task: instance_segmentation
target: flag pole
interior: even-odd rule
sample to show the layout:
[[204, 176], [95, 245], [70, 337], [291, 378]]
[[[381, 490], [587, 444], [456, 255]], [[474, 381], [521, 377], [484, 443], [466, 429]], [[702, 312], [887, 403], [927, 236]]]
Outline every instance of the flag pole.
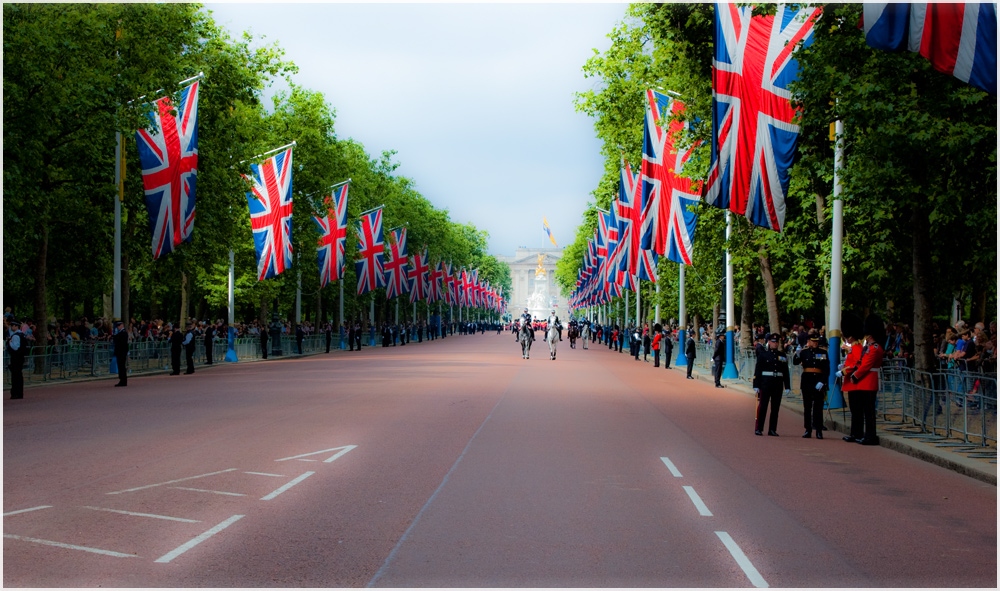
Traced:
[[685, 351], [687, 326], [685, 292], [685, 271], [686, 265], [683, 263], [679, 263], [679, 315], [678, 322], [679, 326], [678, 337], [678, 356], [675, 365], [679, 367], [687, 366], [688, 362]]
[[344, 277], [339, 278], [339, 301], [338, 305], [339, 309], [339, 318], [341, 338], [340, 345], [342, 351], [345, 347], [344, 338], [345, 337], [344, 322]]
[[270, 151], [257, 155], [245, 160], [239, 162], [238, 164], [241, 164], [262, 158], [275, 153], [279, 152], [288, 148], [297, 146], [297, 142], [294, 141], [290, 143]]
[[352, 182], [351, 177], [345, 181], [340, 182], [330, 186], [322, 190], [304, 196], [304, 198], [309, 198], [319, 194], [324, 193], [331, 190]]
[[355, 218], [359, 218], [365, 215], [375, 211], [384, 207], [384, 204], [367, 210], [356, 215]]
[[733, 267], [730, 249], [730, 243], [732, 228], [731, 212], [726, 210], [726, 249], [725, 253], [726, 269], [726, 324], [726, 361], [721, 378], [726, 379], [735, 379], [739, 377], [734, 361], [735, 357], [734, 343], [734, 310]]
[[841, 352], [840, 345], [842, 336], [841, 329], [842, 301], [842, 259], [843, 247], [842, 243], [843, 225], [842, 174], [844, 163], [844, 132], [842, 120], [837, 120], [835, 124], [836, 143], [835, 148], [831, 262], [829, 304], [830, 314], [828, 326], [828, 356], [830, 363], [830, 378], [827, 408], [844, 408], [844, 396], [834, 376], [840, 363]]
[[658, 280], [655, 284], [656, 301], [655, 306], [655, 310], [654, 323], [659, 324], [661, 323], [660, 294], [660, 283]]
[[122, 312], [121, 273], [122, 275], [121, 258], [121, 206], [123, 198], [123, 171], [122, 136], [120, 131], [116, 131], [115, 164], [115, 185], [118, 193], [114, 208], [114, 248], [113, 293], [113, 318], [125, 321], [121, 317]]

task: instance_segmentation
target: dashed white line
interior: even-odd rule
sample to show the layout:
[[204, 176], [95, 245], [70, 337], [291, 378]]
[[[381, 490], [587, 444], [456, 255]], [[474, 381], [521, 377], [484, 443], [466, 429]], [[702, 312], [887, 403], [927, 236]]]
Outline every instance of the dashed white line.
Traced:
[[106, 493], [110, 495], [136, 491], [154, 487], [177, 483], [219, 474], [238, 470], [236, 468], [232, 468], [210, 473], [189, 477], [178, 479], [160, 483], [148, 485], [117, 491]]
[[682, 477], [681, 473], [678, 470], [668, 457], [662, 457], [660, 458], [675, 478], [676, 477]]
[[5, 534], [2, 535], [6, 538], [62, 548], [77, 550], [115, 557], [138, 557], [134, 554], [128, 554], [112, 551], [52, 541], [10, 534]]
[[243, 517], [245, 515], [235, 515], [182, 545], [155, 560], [156, 563], [169, 563], [175, 558], [228, 527]]
[[245, 474], [256, 475], [274, 477], [284, 477], [284, 475], [272, 474], [268, 473], [252, 472], [244, 472]]
[[311, 471], [303, 474], [275, 490], [271, 493], [261, 498], [261, 500], [271, 500], [277, 496], [315, 473]]
[[200, 489], [185, 487], [169, 487], [173, 489], [192, 491], [197, 492], [203, 492], [222, 495], [231, 496], [247, 496], [247, 494], [222, 491], [209, 490], [205, 489]]
[[81, 506], [81, 508], [100, 511], [115, 513], [133, 516], [145, 517], [166, 520], [190, 523], [197, 523], [201, 521], [197, 520], [160, 515], [127, 511], [114, 509], [89, 506]]
[[754, 586], [758, 588], [766, 588], [770, 586], [764, 579], [739, 547], [727, 532], [715, 531], [716, 534], [723, 543]]
[[691, 486], [682, 486], [695, 506], [698, 510], [701, 516], [713, 516], [705, 504]]
[[40, 506], [8, 512], [3, 514], [4, 517], [12, 515], [34, 511], [53, 507], [52, 506], [45, 506]]

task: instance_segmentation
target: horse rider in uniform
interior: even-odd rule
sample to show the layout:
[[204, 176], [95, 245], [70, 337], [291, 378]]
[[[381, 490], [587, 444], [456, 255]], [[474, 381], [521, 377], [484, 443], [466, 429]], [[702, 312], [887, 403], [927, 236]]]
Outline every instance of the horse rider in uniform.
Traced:
[[755, 435], [762, 435], [764, 420], [769, 404], [771, 405], [771, 410], [768, 431], [768, 436], [778, 436], [777, 430], [778, 414], [783, 389], [790, 393], [790, 379], [787, 358], [783, 351], [778, 351], [779, 337], [778, 333], [771, 333], [768, 338], [768, 347], [757, 358], [754, 375], [753, 384], [758, 399], [755, 427]]
[[804, 409], [804, 425], [805, 431], [802, 438], [810, 438], [813, 430], [816, 430], [816, 439], [823, 439], [823, 408], [827, 393], [829, 373], [829, 359], [827, 349], [821, 346], [817, 329], [810, 330], [806, 348], [796, 352], [792, 360], [793, 364], [802, 366], [800, 385]]

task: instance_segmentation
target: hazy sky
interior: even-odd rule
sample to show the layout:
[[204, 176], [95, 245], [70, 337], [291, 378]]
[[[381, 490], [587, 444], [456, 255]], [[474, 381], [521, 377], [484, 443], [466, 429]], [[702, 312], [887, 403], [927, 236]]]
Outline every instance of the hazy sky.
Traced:
[[301, 70], [292, 80], [309, 89], [322, 92], [336, 112], [336, 134], [360, 141], [374, 158], [384, 150], [396, 150], [397, 174], [411, 178], [421, 194], [439, 208], [447, 209], [453, 222], [470, 222], [490, 233], [490, 253], [512, 256], [517, 246], [551, 246], [541, 226], [545, 215], [560, 247], [572, 241], [583, 210], [604, 171], [592, 119], [574, 110], [574, 93], [594, 87], [597, 82], [583, 77], [581, 68], [596, 48], [603, 53], [610, 45], [607, 35], [624, 16], [627, 4], [206, 4], [216, 21], [236, 37], [246, 30], [280, 45]]

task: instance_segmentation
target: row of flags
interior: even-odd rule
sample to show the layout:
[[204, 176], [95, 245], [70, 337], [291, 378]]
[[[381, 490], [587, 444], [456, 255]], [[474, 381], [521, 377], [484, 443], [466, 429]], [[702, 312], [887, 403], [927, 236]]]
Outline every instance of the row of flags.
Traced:
[[[814, 25], [822, 14], [819, 7], [778, 5], [774, 15], [753, 17], [751, 8], [728, 4], [715, 4], [711, 163], [705, 182], [686, 179], [682, 173], [693, 148], [679, 151], [675, 142], [689, 124], [698, 125], [698, 121], [683, 121], [684, 104], [675, 98], [651, 89], [646, 90], [642, 174], [633, 175], [627, 161], [622, 163], [619, 195], [607, 213], [598, 209], [598, 228], [587, 246], [570, 301], [571, 309], [603, 304], [626, 289], [638, 290], [638, 279], [654, 281], [658, 255], [690, 266], [696, 223], [695, 203], [701, 202], [745, 216], [754, 225], [781, 232], [784, 224], [790, 167], [795, 155], [799, 132], [789, 86], [799, 75], [794, 50], [811, 44]], [[989, 92], [996, 94], [996, 10], [994, 4], [882, 4], [865, 4], [863, 23], [867, 44], [876, 49], [916, 51], [931, 61], [935, 68]], [[664, 123], [664, 114], [671, 114], [669, 126]]]

